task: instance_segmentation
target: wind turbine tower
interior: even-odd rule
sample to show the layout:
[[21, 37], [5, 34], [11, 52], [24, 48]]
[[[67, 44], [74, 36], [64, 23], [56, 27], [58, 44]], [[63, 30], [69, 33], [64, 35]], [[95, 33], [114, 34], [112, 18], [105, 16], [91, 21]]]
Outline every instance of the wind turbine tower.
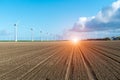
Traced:
[[40, 31], [40, 41], [42, 41], [42, 35], [41, 37], [42, 31]]
[[15, 34], [14, 38], [16, 43], [17, 41], [17, 24], [14, 24]]
[[34, 41], [33, 38], [33, 28], [31, 28], [31, 41], [33, 42]]

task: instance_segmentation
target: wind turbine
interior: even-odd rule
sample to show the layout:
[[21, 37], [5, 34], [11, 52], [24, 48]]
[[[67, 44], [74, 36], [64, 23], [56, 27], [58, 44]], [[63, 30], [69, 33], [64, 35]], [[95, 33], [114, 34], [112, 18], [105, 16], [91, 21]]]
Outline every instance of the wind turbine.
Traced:
[[34, 41], [33, 38], [33, 28], [29, 29], [31, 30], [31, 41], [33, 42]]
[[51, 32], [50, 34], [50, 38], [51, 42], [53, 40], [52, 37], [53, 39], [53, 34]]
[[14, 38], [16, 43], [18, 41], [17, 37], [18, 33], [17, 28], [19, 26], [17, 26], [19, 22], [18, 22], [14, 24]]
[[48, 41], [48, 31], [46, 34], [46, 41]]
[[40, 41], [42, 41], [41, 37], [42, 31], [40, 31]]

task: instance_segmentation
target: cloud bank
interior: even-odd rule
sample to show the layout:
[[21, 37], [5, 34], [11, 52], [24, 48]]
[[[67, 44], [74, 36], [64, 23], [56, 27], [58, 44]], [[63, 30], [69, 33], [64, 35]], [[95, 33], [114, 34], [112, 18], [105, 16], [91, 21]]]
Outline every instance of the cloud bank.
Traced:
[[117, 29], [120, 29], [120, 0], [116, 0], [118, 1], [112, 3], [112, 5], [104, 8], [100, 11], [98, 12], [96, 16], [88, 17], [80, 17], [76, 23], [75, 21], [75, 23], [72, 28], [72, 29], [67, 30], [70, 32], [87, 32], [102, 31]]

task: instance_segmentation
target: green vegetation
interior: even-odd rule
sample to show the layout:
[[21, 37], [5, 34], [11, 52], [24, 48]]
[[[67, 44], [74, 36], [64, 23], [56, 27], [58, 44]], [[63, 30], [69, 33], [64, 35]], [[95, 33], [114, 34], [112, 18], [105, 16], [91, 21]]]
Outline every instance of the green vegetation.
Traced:
[[[43, 41], [37, 40], [32, 41], [30, 40], [18, 40], [17, 42], [48, 42], [57, 41], [55, 40], [41, 40]], [[14, 40], [0, 40], [0, 42], [16, 42]]]

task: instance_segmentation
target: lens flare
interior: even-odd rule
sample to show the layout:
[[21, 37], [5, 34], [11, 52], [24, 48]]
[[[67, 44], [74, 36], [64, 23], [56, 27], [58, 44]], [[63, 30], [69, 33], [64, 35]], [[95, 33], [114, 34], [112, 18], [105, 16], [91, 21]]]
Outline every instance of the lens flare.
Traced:
[[77, 38], [73, 38], [72, 41], [74, 44], [77, 44], [79, 40]]

